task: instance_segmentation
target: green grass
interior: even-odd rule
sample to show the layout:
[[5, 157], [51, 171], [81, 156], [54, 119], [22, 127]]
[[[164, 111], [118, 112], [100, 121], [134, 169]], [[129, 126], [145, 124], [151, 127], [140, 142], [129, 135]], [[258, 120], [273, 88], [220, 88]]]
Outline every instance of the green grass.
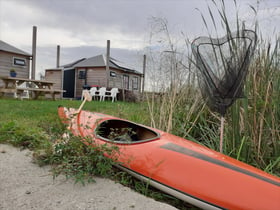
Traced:
[[[55, 118], [57, 118], [57, 107], [60, 105], [68, 107], [79, 108], [81, 101], [75, 100], [59, 100], [55, 101], [47, 100], [24, 100], [22, 101], [10, 99], [1, 99], [0, 104], [1, 108], [0, 110], [1, 122], [9, 121], [15, 119], [26, 124], [39, 122], [44, 121]], [[147, 107], [143, 106], [136, 103], [130, 103], [122, 102], [112, 103], [108, 101], [102, 102], [97, 101], [93, 101], [89, 103], [86, 103], [83, 109], [93, 111], [100, 112], [111, 115], [119, 117], [127, 118], [131, 119], [135, 121], [147, 122], [148, 118]], [[142, 116], [140, 119], [139, 114], [139, 112], [143, 113], [140, 116]], [[134, 112], [137, 110], [138, 112]]]

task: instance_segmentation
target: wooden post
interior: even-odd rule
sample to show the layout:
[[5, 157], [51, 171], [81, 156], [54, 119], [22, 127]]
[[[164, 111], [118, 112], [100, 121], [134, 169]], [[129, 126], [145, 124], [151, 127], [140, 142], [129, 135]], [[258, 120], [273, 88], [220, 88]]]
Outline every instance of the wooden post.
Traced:
[[223, 142], [224, 128], [225, 119], [224, 116], [221, 116], [221, 120], [220, 133], [220, 153], [223, 153]]
[[107, 82], [106, 80], [107, 85], [105, 86], [109, 87], [110, 72], [109, 64], [110, 58], [110, 40], [107, 40], [107, 46], [106, 61], [106, 76]]
[[144, 94], [144, 88], [145, 82], [145, 78], [146, 64], [146, 55], [144, 55], [143, 58], [143, 70], [142, 85], [142, 94]]
[[57, 45], [57, 54], [56, 63], [56, 67], [59, 68], [60, 64], [60, 45]]
[[[62, 67], [61, 70], [61, 87], [60, 87], [63, 91], [64, 87], [64, 71]], [[61, 93], [61, 98], [63, 98], [63, 94], [65, 93]]]
[[124, 83], [124, 78], [122, 74], [122, 89], [123, 101], [125, 101], [125, 96]]
[[84, 85], [88, 85], [87, 82], [88, 82], [87, 78], [88, 74], [88, 68], [86, 66], [85, 71], [85, 76]]
[[37, 32], [37, 27], [35, 26], [33, 26], [33, 30], [32, 45], [32, 64], [31, 75], [31, 79], [35, 79], [36, 71], [36, 48]]

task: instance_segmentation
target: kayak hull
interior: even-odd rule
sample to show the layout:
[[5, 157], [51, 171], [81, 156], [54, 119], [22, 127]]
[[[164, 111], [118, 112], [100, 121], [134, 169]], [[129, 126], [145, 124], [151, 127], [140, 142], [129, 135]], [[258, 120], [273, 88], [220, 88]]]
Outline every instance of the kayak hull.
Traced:
[[84, 138], [91, 139], [96, 144], [112, 144], [118, 147], [119, 151], [117, 158], [119, 163], [118, 167], [134, 176], [147, 182], [153, 186], [182, 200], [204, 209], [276, 209], [280, 210], [280, 179], [251, 166], [188, 140], [179, 137], [159, 130], [100, 113], [82, 111], [76, 114], [77, 110], [63, 107], [59, 107], [58, 111], [59, 115], [63, 122], [67, 124], [74, 135]]

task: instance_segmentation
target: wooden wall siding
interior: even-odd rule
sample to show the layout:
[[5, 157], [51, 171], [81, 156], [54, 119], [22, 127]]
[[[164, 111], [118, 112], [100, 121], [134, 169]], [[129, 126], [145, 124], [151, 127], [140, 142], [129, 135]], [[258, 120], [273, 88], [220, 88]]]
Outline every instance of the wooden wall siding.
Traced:
[[[141, 91], [141, 78], [138, 74], [130, 73], [124, 73], [124, 72], [117, 69], [112, 69], [111, 67], [110, 71], [112, 71], [116, 73], [116, 77], [111, 77], [110, 75], [108, 89], [115, 87], [120, 88], [118, 89], [123, 89], [123, 75], [125, 75], [129, 76], [129, 89], [125, 88], [127, 90], [134, 91], [132, 92], [137, 92]], [[87, 68], [87, 81], [87, 85], [93, 86], [94, 85], [102, 87], [106, 87], [107, 84], [105, 67], [101, 67], [97, 68]], [[46, 70], [45, 72], [45, 76], [46, 80], [48, 80], [56, 82], [55, 86], [53, 86], [57, 89], [61, 89], [62, 87], [62, 72], [59, 70], [51, 69], [53, 70]], [[79, 79], [79, 71], [82, 70], [86, 70], [85, 68], [77, 68], [75, 71], [75, 77], [76, 79], [75, 84], [75, 88], [74, 97], [76, 98], [81, 97], [82, 92], [83, 88], [83, 85], [85, 85], [85, 79]], [[137, 89], [133, 89], [133, 80], [135, 77], [138, 78], [138, 85]]]
[[45, 73], [45, 80], [51, 81], [56, 83], [54, 84], [53, 88], [56, 89], [62, 89], [62, 75], [61, 70], [52, 70], [50, 71], [46, 70]]
[[113, 88], [114, 87], [121, 89], [123, 88], [123, 83], [122, 85], [123, 77], [123, 72], [120, 71], [116, 69], [110, 69], [110, 72], [114, 72], [116, 75], [116, 77], [114, 77], [110, 76], [109, 79], [109, 87]]
[[109, 87], [115, 87], [121, 89], [122, 89], [122, 77], [110, 77], [109, 82]]
[[[129, 78], [128, 77], [129, 82], [129, 86], [128, 90], [139, 91], [140, 91], [140, 79], [141, 79], [139, 75], [138, 74], [128, 73], [124, 73], [118, 70], [113, 69], [109, 70], [112, 71], [116, 73], [116, 77], [111, 77], [110, 75], [109, 82], [109, 87], [116, 87], [120, 89], [127, 89], [126, 87], [124, 88], [123, 85], [124, 87], [123, 79], [123, 75], [127, 75]], [[138, 85], [137, 89], [133, 89], [133, 79], [134, 77], [138, 78]]]
[[[45, 80], [51, 81], [56, 83], [53, 85], [53, 89], [62, 89], [62, 75], [61, 70], [46, 70], [45, 73]], [[57, 93], [55, 96], [55, 98], [62, 98], [62, 96], [63, 94], [58, 95]], [[45, 98], [52, 98], [51, 94], [47, 94], [46, 93]]]
[[106, 80], [106, 72], [104, 68], [91, 68], [87, 70], [87, 82], [90, 86], [91, 85], [106, 86], [107, 81]]
[[[75, 76], [76, 80], [75, 85], [76, 85], [75, 90], [74, 97], [81, 97], [81, 95], [83, 88], [84, 83], [85, 85], [85, 81], [84, 79], [80, 79], [78, 78], [79, 74], [78, 76], [78, 71], [75, 71]], [[84, 69], [79, 69], [82, 70]]]
[[[20, 55], [6, 52], [0, 51], [0, 76], [10, 76], [10, 70], [14, 68], [17, 73], [17, 77], [24, 78], [29, 78], [30, 61], [28, 56]], [[24, 59], [26, 60], [26, 66], [17, 66], [13, 64], [13, 59], [14, 57]], [[4, 85], [2, 84], [0, 84], [0, 85]]]
[[[127, 90], [137, 91], [135, 92], [140, 91], [141, 79], [141, 78], [138, 74], [128, 73], [123, 73], [121, 70], [113, 69], [111, 67], [110, 71], [112, 71], [116, 73], [116, 77], [111, 77], [110, 75], [108, 89], [115, 87], [120, 88], [118, 89], [123, 89], [123, 75], [125, 75], [129, 76], [129, 89]], [[87, 68], [87, 85], [91, 85], [89, 86], [96, 85], [102, 87], [106, 87], [107, 85], [106, 76], [106, 72], [104, 67], [99, 67], [101, 68]], [[76, 82], [75, 97], [81, 97], [82, 89], [83, 91], [83, 86], [85, 83], [85, 79], [79, 79], [79, 73], [77, 73], [81, 70], [85, 70], [85, 68], [77, 68], [76, 71]], [[137, 89], [133, 89], [133, 80], [135, 77], [138, 78], [138, 82]]]
[[[105, 69], [101, 67], [102, 68], [88, 68], [87, 71], [87, 85], [91, 85], [89, 86], [96, 85], [102, 87], [106, 87], [106, 82], [107, 84], [106, 77], [106, 73]], [[85, 85], [85, 79], [79, 79], [78, 76], [79, 78], [78, 72], [81, 70], [86, 70], [83, 68], [78, 68], [76, 71], [76, 86], [75, 97], [81, 97], [81, 94], [83, 89], [83, 85]]]

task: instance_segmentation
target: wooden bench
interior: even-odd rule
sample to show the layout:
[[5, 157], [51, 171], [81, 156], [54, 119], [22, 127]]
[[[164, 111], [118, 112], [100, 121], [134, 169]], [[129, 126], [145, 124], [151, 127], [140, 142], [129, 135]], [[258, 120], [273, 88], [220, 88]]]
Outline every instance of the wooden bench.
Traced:
[[40, 95], [50, 94], [51, 95], [53, 100], [55, 100], [55, 95], [60, 94], [67, 91], [63, 90], [57, 89], [49, 89], [31, 88], [22, 88], [24, 87], [8, 88], [0, 87], [0, 93], [13, 93], [17, 95], [15, 96], [19, 95], [19, 96], [22, 100], [22, 95], [24, 91], [29, 91], [34, 93], [33, 98], [37, 100]]
[[37, 99], [39, 99], [37, 98], [41, 95], [49, 94], [51, 95], [53, 100], [55, 100], [55, 96], [56, 94], [60, 94], [67, 91], [63, 90], [57, 89], [48, 89], [32, 88], [24, 88], [18, 87], [16, 88], [17, 94], [23, 95], [21, 94], [25, 91], [29, 91], [34, 93], [34, 97], [32, 98]]
[[0, 87], [0, 93], [15, 93], [16, 92], [16, 88], [8, 88]]

